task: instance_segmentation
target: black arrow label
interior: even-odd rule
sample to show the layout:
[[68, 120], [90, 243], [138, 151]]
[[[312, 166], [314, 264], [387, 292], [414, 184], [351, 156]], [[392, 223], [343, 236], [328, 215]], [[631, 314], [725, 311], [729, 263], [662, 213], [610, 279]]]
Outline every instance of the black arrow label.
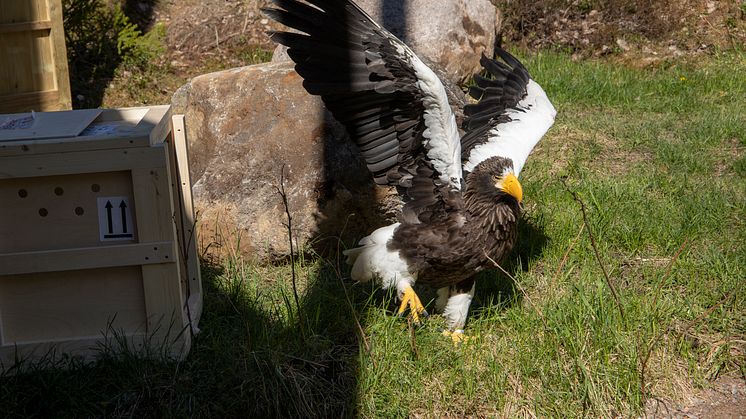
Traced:
[[112, 210], [113, 206], [110, 201], [107, 201], [107, 203], [105, 207], [107, 211], [108, 231], [109, 234], [113, 234], [113, 227]]
[[[100, 241], [111, 240], [125, 240], [134, 238], [134, 231], [128, 231], [135, 228], [130, 211], [129, 201], [127, 197], [114, 196], [112, 197], [98, 197]], [[115, 212], [118, 206], [119, 212]], [[114, 217], [122, 217], [115, 219]]]
[[123, 199], [119, 206], [121, 211], [122, 223], [122, 233], [127, 233], [127, 229], [126, 210], [127, 206]]

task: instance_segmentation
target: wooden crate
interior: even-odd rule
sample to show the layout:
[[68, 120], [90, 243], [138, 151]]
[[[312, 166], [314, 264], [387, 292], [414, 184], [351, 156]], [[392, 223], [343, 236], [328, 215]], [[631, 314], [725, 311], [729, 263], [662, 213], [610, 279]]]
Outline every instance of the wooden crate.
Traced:
[[29, 114], [0, 115], [0, 369], [7, 368], [18, 358], [43, 356], [51, 351], [91, 357], [97, 353], [96, 347], [112, 337], [125, 337], [134, 348], [163, 349], [172, 356], [183, 357], [189, 350], [192, 336], [201, 315], [202, 293], [195, 234], [183, 115], [171, 115], [169, 106], [107, 110], [85, 110]]
[[61, 0], [0, 0], [0, 113], [32, 111], [47, 111], [71, 109], [72, 105], [62, 15]]

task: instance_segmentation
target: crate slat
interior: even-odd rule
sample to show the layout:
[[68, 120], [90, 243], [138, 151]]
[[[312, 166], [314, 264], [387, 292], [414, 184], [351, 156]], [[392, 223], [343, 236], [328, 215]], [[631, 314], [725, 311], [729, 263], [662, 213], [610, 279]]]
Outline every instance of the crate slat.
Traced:
[[174, 242], [170, 241], [157, 242], [68, 249], [64, 249], [0, 254], [0, 276], [41, 272], [48, 272], [124, 266], [171, 263], [175, 263], [177, 259], [174, 252]]

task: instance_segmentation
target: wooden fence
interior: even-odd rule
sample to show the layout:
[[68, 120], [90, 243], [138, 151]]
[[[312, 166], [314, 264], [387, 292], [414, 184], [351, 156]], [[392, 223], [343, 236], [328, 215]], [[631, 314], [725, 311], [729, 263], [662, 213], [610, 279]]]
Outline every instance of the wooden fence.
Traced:
[[64, 110], [71, 109], [71, 96], [64, 35], [61, 0], [0, 0], [0, 113]]

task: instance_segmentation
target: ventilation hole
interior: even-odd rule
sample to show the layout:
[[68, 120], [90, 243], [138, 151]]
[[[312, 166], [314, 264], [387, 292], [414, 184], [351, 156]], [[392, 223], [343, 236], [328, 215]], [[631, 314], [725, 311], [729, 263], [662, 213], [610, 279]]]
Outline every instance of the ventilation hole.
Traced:
[[49, 214], [48, 213], [47, 209], [43, 208], [42, 208], [38, 210], [40, 217], [45, 217]]
[[157, 251], [158, 249], [158, 247], [154, 247], [153, 250]]
[[98, 184], [92, 184], [91, 186], [91, 190], [94, 192], [99, 192], [100, 190], [100, 185]]
[[54, 190], [55, 195], [60, 196], [64, 194], [64, 192], [63, 188], [59, 187], [56, 187]]
[[146, 255], [145, 260], [149, 260], [149, 256], [148, 258]]
[[168, 259], [169, 258], [167, 254], [165, 257], [165, 259]]
[[84, 214], [84, 209], [81, 207], [76, 207], [75, 210], [74, 209], [76, 215], [81, 216]]
[[18, 196], [22, 198], [24, 198], [28, 196], [28, 194], [27, 190], [23, 189], [19, 189], [21, 190], [18, 190]]

